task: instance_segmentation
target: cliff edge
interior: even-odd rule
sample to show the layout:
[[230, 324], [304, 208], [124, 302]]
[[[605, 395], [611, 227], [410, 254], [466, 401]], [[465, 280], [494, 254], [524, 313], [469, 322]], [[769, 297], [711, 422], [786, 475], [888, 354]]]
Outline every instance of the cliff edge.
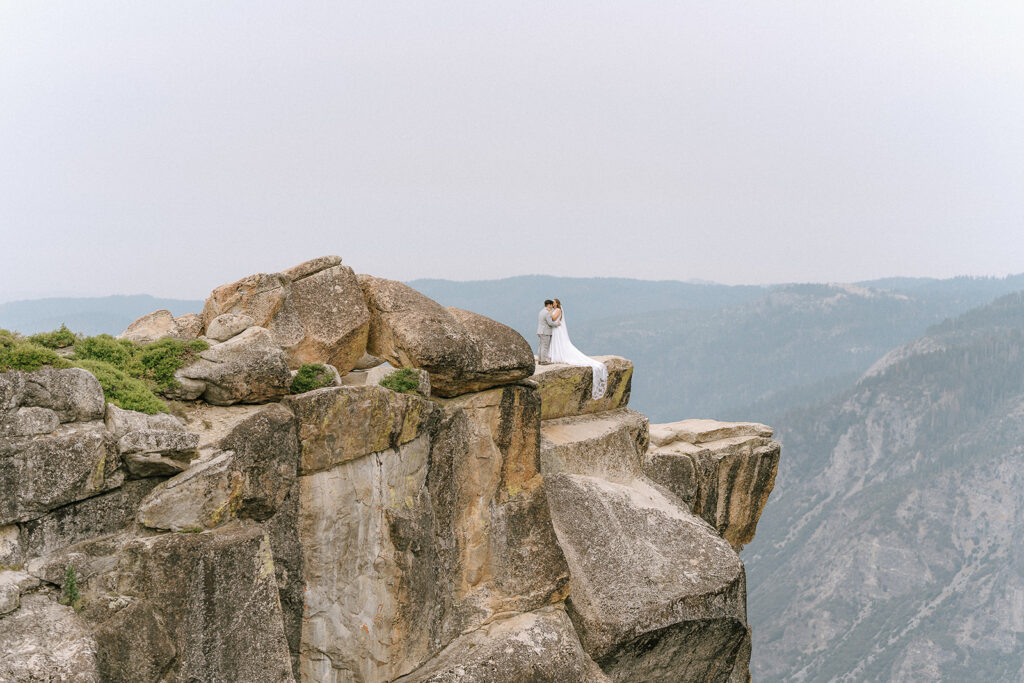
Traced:
[[[108, 404], [98, 379], [81, 367], [0, 372], [0, 681], [404, 681], [749, 681], [750, 635], [741, 547], [751, 540], [776, 474], [780, 448], [766, 425], [692, 420], [656, 426], [628, 406], [633, 366], [627, 359], [605, 356], [610, 378], [604, 398], [592, 400], [590, 368], [536, 364], [529, 344], [515, 331], [483, 316], [441, 305], [399, 282], [357, 274], [329, 255], [279, 273], [254, 275], [213, 290], [201, 315], [174, 317], [162, 310], [134, 322], [121, 337], [137, 342], [200, 338], [209, 344], [162, 388], [178, 414], [146, 415]], [[310, 362], [327, 366], [326, 387], [293, 394], [295, 374]], [[384, 381], [396, 368], [412, 368], [408, 386]]]

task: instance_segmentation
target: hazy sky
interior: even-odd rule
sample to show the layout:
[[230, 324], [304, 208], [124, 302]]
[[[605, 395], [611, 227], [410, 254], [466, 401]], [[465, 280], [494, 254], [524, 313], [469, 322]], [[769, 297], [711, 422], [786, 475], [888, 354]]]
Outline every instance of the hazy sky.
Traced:
[[48, 2], [8, 0], [0, 4], [0, 300], [54, 294], [149, 293], [193, 298], [250, 272], [279, 270], [316, 255], [335, 252], [358, 271], [396, 278], [479, 279], [529, 273], [757, 283], [788, 281], [851, 281], [890, 275], [1005, 274], [1024, 269], [1024, 2], [768, 2], [509, 1], [437, 2]]

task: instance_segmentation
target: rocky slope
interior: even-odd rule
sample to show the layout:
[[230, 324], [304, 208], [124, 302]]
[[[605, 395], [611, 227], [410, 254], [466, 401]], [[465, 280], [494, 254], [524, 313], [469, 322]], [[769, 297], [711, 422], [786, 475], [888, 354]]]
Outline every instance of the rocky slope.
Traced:
[[[751, 638], [746, 619], [745, 571], [737, 549], [750, 540], [775, 477], [780, 448], [765, 425], [694, 420], [657, 426], [628, 408], [633, 367], [625, 358], [606, 357], [612, 375], [605, 399], [590, 399], [590, 368], [536, 367], [529, 345], [512, 329], [477, 314], [443, 307], [401, 283], [355, 274], [336, 257], [324, 257], [275, 274], [257, 274], [214, 290], [199, 317], [152, 313], [126, 329], [126, 339], [203, 336], [212, 345], [178, 373], [168, 398], [178, 399], [181, 417], [143, 415], [105, 404], [101, 386], [86, 370], [72, 369], [0, 373], [0, 681], [70, 680], [79, 681], [748, 681]], [[336, 385], [289, 396], [289, 380], [307, 362], [331, 364]], [[417, 392], [400, 394], [379, 384], [382, 363], [421, 370]]]
[[850, 390], [823, 405], [787, 417], [780, 437], [787, 450], [778, 492], [762, 519], [759, 540], [747, 550], [751, 573], [751, 614], [755, 616], [755, 676], [767, 680], [1018, 681], [1024, 678], [1024, 566], [1020, 549], [1024, 531], [1024, 506], [1019, 495], [1024, 482], [1024, 294], [1014, 294], [935, 327], [926, 336], [886, 355]]

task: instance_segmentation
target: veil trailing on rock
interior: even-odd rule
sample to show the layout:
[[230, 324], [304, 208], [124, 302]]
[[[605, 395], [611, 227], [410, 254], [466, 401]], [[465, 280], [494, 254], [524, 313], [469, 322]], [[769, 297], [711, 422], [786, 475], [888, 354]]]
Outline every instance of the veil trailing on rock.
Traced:
[[564, 312], [563, 312], [560, 325], [554, 329], [552, 333], [549, 353], [551, 362], [579, 366], [589, 366], [593, 368], [593, 375], [592, 398], [597, 399], [602, 398], [606, 392], [608, 375], [607, 367], [601, 362], [589, 357], [578, 349], [571, 343], [568, 332]]

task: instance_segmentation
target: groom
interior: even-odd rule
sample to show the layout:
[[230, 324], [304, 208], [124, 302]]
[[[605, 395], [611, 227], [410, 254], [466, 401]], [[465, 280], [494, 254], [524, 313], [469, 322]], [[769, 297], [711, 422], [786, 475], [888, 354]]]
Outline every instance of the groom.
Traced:
[[561, 324], [553, 320], [551, 312], [555, 303], [549, 299], [544, 301], [544, 307], [539, 313], [538, 318], [539, 322], [538, 327], [539, 346], [538, 359], [538, 363], [542, 365], [549, 364], [549, 351], [552, 332], [553, 329]]

